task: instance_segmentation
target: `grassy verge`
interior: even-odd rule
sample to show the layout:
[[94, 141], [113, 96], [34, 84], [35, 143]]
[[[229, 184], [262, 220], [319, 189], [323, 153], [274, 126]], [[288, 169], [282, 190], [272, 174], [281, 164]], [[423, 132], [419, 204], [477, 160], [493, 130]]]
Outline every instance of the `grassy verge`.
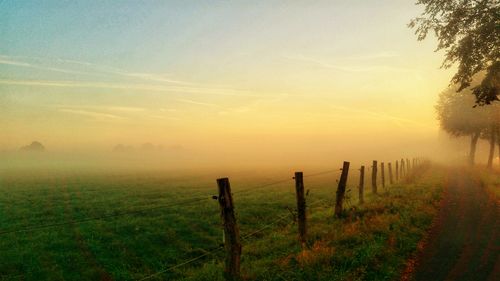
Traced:
[[[417, 172], [414, 178], [414, 182], [394, 185], [386, 189], [378, 196], [371, 195], [364, 206], [351, 206], [347, 211], [344, 218], [339, 220], [332, 217], [332, 204], [311, 207], [309, 217], [309, 235], [308, 248], [302, 251], [296, 241], [296, 225], [283, 225], [280, 229], [254, 242], [247, 243], [244, 247], [243, 272], [244, 278], [248, 280], [397, 280], [401, 274], [409, 257], [415, 252], [418, 243], [428, 229], [437, 210], [442, 188], [442, 171], [434, 172], [426, 169]], [[220, 273], [222, 269], [220, 264], [212, 263], [200, 269], [183, 272], [187, 277], [183, 280], [223, 280]]]

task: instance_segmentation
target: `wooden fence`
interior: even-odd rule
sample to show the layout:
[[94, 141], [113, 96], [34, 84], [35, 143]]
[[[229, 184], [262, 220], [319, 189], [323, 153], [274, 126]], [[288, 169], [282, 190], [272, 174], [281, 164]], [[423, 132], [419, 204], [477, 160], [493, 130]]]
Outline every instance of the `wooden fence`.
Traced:
[[[240, 271], [240, 263], [242, 251], [239, 234], [239, 229], [234, 210], [235, 208], [228, 178], [217, 179], [218, 190], [219, 192], [218, 198], [224, 231], [225, 266], [224, 271], [225, 279], [229, 281], [241, 280]], [[303, 179], [303, 172], [299, 171], [294, 173], [297, 208], [296, 218], [298, 229], [298, 241], [303, 248], [307, 247], [307, 232], [306, 199], [304, 191], [305, 187]], [[341, 170], [341, 175], [337, 185], [335, 206], [333, 206], [334, 216], [338, 218], [342, 217], [344, 210], [343, 205], [345, 200], [346, 186], [349, 173], [350, 162], [344, 161]], [[396, 161], [395, 170], [396, 178], [393, 180], [392, 167], [392, 163], [387, 163], [389, 178], [389, 184], [400, 181], [424, 161], [420, 158], [413, 158], [411, 164], [409, 159], [401, 159], [401, 165]], [[365, 167], [361, 166], [359, 170], [360, 174], [358, 187], [360, 204], [364, 204], [364, 181]], [[378, 195], [377, 185], [378, 167], [378, 161], [374, 160], [372, 166], [372, 193]], [[385, 162], [380, 162], [380, 174], [382, 187], [386, 187], [385, 176]]]

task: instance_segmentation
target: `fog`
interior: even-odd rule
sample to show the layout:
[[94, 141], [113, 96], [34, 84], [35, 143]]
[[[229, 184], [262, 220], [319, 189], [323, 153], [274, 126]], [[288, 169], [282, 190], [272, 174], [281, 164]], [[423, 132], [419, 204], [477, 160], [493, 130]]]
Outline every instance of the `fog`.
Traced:
[[[238, 144], [188, 147], [165, 147], [152, 150], [143, 149], [142, 145], [134, 146], [125, 151], [117, 151], [111, 147], [103, 149], [71, 150], [61, 150], [48, 146], [44, 152], [34, 152], [14, 150], [1, 152], [2, 161], [0, 166], [2, 170], [23, 169], [42, 169], [86, 171], [173, 171], [187, 173], [217, 172], [222, 175], [236, 171], [253, 170], [286, 171], [317, 171], [340, 168], [343, 161], [350, 161], [355, 169], [359, 165], [370, 166], [372, 159], [384, 162], [393, 162], [402, 158], [424, 157], [440, 163], [460, 165], [466, 163], [470, 141], [468, 137], [452, 138], [441, 132], [433, 138], [402, 139], [400, 143], [388, 142], [383, 138], [367, 137], [356, 139], [346, 138], [346, 142], [336, 141], [332, 138], [320, 141], [301, 142], [294, 140], [280, 142], [269, 140], [261, 143], [242, 142]], [[479, 142], [476, 163], [486, 163], [489, 144], [484, 140]]]
[[[1, 20], [7, 22], [2, 37], [9, 43], [0, 45], [0, 150], [2, 167], [86, 167], [96, 169], [205, 169], [272, 168], [301, 169], [340, 166], [343, 160], [367, 164], [370, 160], [389, 161], [404, 158], [425, 157], [443, 161], [461, 161], [467, 151], [467, 139], [451, 139], [440, 131], [434, 108], [439, 93], [448, 87], [454, 68], [440, 70], [443, 54], [433, 52], [436, 42], [433, 38], [419, 43], [406, 23], [418, 12], [412, 1], [386, 1], [377, 3], [332, 1], [310, 5], [298, 2], [286, 5], [273, 3], [268, 6], [225, 3], [203, 8], [185, 3], [153, 6], [123, 7], [119, 15], [108, 5], [86, 7], [93, 17], [69, 19], [66, 15], [76, 8], [71, 5], [27, 10], [14, 7]], [[44, 144], [45, 152], [18, 151], [34, 141]], [[40, 18], [41, 25], [28, 24], [30, 18]], [[144, 144], [153, 144], [153, 149], [144, 149]], [[108, 17], [116, 20], [106, 26]], [[64, 26], [63, 33], [54, 26]], [[479, 153], [478, 162], [485, 157]]]

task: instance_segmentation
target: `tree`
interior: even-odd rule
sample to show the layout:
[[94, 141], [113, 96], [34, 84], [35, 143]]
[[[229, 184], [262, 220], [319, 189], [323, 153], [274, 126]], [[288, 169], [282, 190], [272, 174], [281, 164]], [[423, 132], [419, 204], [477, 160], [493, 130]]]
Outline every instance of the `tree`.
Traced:
[[41, 143], [37, 141], [33, 141], [31, 144], [24, 146], [19, 149], [22, 151], [37, 152], [41, 152], [45, 151], [45, 148], [42, 143]]
[[498, 129], [496, 124], [492, 123], [491, 123], [489, 127], [485, 130], [484, 131], [481, 136], [483, 139], [487, 139], [489, 142], [489, 151], [487, 165], [488, 168], [491, 169], [493, 165], [493, 160], [494, 156], [497, 133]]
[[487, 164], [487, 168], [491, 169], [493, 165], [493, 161], [495, 150], [495, 146], [498, 141], [499, 147], [499, 155], [500, 153], [500, 139], [497, 139], [500, 137], [499, 132], [500, 134], [500, 104], [495, 104], [485, 108], [487, 121], [488, 125], [483, 131], [481, 135], [482, 139], [487, 139], [489, 142], [489, 152]]
[[424, 40], [431, 31], [436, 35], [438, 42], [437, 50], [444, 50], [446, 54], [442, 66], [447, 69], [458, 62], [458, 69], [451, 82], [458, 85], [457, 93], [469, 87], [474, 76], [482, 71], [486, 73], [481, 83], [471, 89], [476, 98], [476, 104], [483, 105], [499, 100], [500, 70], [500, 5], [498, 0], [417, 0], [416, 4], [425, 6], [424, 12], [409, 23], [409, 28], [414, 28], [419, 41]]
[[471, 136], [471, 139], [469, 155], [469, 164], [474, 164], [477, 143], [481, 134], [489, 124], [488, 116], [486, 107], [472, 107], [475, 103], [474, 98], [470, 93], [470, 89], [456, 93], [458, 87], [450, 87], [439, 95], [437, 106], [436, 104], [437, 117], [440, 122], [440, 125], [442, 129], [451, 135], [456, 137], [467, 136]]

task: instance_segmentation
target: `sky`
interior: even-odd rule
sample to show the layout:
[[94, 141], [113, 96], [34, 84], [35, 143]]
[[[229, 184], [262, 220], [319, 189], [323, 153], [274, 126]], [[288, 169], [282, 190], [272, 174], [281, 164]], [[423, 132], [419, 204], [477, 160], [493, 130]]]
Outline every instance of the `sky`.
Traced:
[[434, 142], [440, 135], [434, 109], [438, 94], [448, 86], [454, 69], [440, 69], [444, 54], [435, 51], [436, 43], [434, 38], [419, 43], [407, 23], [422, 11], [412, 0], [350, 1], [19, 1], [2, 0], [0, 4], [0, 126], [0, 150], [12, 150], [37, 140], [52, 150], [71, 151], [108, 151], [117, 144], [137, 146], [147, 142], [213, 157], [217, 155], [240, 160], [250, 156], [264, 162], [267, 156], [278, 159], [296, 152], [297, 158], [313, 155], [321, 157], [328, 153], [345, 155], [356, 149], [375, 155], [383, 150], [394, 150], [394, 155], [411, 147], [417, 153], [418, 148]]

